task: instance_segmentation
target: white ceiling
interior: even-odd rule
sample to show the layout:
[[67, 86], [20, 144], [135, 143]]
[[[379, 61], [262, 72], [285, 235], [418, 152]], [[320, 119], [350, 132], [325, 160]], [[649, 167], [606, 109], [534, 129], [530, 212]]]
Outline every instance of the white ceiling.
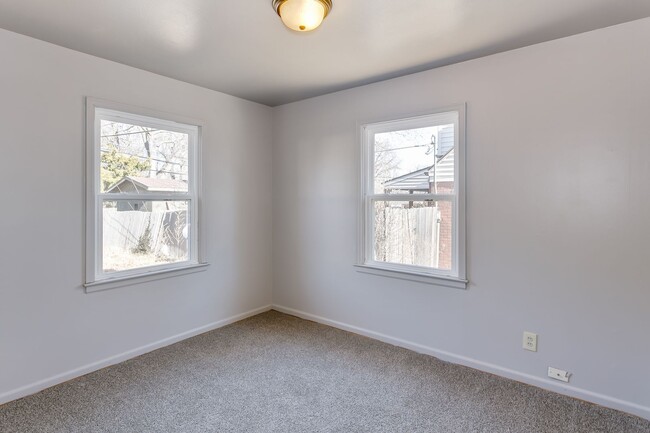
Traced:
[[320, 28], [311, 33], [296, 34], [284, 27], [272, 8], [269, 0], [1, 0], [0, 5], [0, 27], [80, 51], [272, 106], [553, 39], [650, 16], [650, 0], [335, 0], [332, 12]]

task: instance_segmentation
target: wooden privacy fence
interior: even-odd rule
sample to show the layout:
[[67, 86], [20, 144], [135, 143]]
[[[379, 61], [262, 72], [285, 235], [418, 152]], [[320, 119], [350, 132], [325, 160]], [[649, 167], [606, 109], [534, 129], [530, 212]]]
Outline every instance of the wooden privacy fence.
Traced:
[[435, 207], [418, 207], [412, 208], [390, 207], [377, 210], [375, 225], [375, 249], [378, 260], [388, 262], [431, 267], [438, 267], [439, 258], [440, 210]]
[[[114, 208], [104, 209], [103, 239], [104, 245], [130, 253], [135, 249], [139, 247], [144, 235], [149, 249], [154, 254], [169, 257], [184, 257], [187, 252], [187, 242], [185, 229], [187, 218], [187, 211], [183, 210], [175, 211], [119, 211]], [[149, 227], [149, 240], [146, 235], [147, 227]]]

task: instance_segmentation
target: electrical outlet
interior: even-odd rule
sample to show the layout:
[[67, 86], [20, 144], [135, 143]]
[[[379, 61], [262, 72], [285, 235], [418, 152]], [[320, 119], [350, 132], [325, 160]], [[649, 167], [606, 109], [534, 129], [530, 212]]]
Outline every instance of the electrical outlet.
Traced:
[[569, 372], [558, 369], [552, 367], [548, 367], [548, 377], [565, 382], [569, 382], [570, 373]]
[[537, 350], [537, 334], [530, 332], [525, 331], [523, 335], [523, 348], [527, 350], [536, 352]]

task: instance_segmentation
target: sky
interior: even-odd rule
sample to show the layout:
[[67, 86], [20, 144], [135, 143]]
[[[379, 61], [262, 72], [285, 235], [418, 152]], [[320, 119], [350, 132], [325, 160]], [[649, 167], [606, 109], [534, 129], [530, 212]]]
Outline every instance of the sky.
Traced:
[[[435, 138], [435, 143], [439, 142], [438, 137], [438, 131], [449, 125], [438, 126], [407, 130], [379, 133], [375, 135], [375, 143], [382, 142], [384, 149], [397, 149], [391, 151], [396, 157], [396, 159], [399, 163], [398, 167], [391, 171], [391, 177], [395, 177], [415, 171], [424, 168], [432, 166], [435, 161], [435, 151], [431, 145], [433, 135]], [[376, 145], [375, 152], [386, 152], [383, 150], [377, 150], [380, 146]]]

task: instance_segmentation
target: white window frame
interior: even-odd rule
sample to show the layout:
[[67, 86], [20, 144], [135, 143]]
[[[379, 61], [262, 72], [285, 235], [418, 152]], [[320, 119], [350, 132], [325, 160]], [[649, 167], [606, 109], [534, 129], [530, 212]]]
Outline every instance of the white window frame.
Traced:
[[[200, 232], [201, 160], [201, 123], [195, 120], [120, 103], [88, 97], [86, 101], [86, 274], [84, 286], [88, 292], [111, 288], [204, 270], [207, 264], [202, 262], [202, 248]], [[108, 193], [101, 193], [101, 157], [100, 146], [101, 120], [110, 120], [188, 134], [188, 191], [140, 194]], [[144, 267], [108, 273], [103, 272], [102, 256], [103, 252], [103, 204], [104, 200], [187, 200], [190, 214], [189, 258], [185, 261]]]
[[[356, 265], [361, 272], [457, 288], [466, 288], [468, 281], [466, 277], [466, 253], [465, 150], [466, 108], [464, 103], [413, 115], [360, 123], [361, 158], [360, 171], [360, 202], [358, 232], [358, 256]], [[375, 134], [393, 131], [421, 128], [450, 122], [450, 118], [455, 125], [454, 167], [455, 171], [455, 194], [376, 194], [374, 190], [374, 152]], [[412, 265], [383, 262], [374, 260], [374, 217], [373, 206], [375, 201], [398, 201], [437, 200], [452, 202], [452, 269], [448, 270]]]

